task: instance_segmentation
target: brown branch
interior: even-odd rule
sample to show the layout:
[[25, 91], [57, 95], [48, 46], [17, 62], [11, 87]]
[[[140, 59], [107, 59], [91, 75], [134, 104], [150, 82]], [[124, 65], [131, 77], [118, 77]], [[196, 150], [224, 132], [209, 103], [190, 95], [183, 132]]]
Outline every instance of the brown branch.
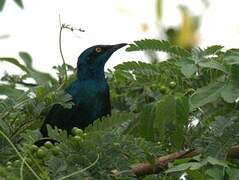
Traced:
[[232, 147], [228, 150], [227, 157], [227, 158], [232, 159], [234, 159], [239, 158], [239, 145], [236, 145]]
[[189, 153], [190, 153], [193, 151], [191, 150], [187, 151], [184, 151], [176, 152], [163, 156], [160, 157], [155, 160], [155, 164], [153, 167], [150, 163], [146, 162], [134, 165], [133, 167], [132, 165], [132, 170], [135, 175], [138, 176], [149, 174], [153, 174], [158, 172], [160, 171], [167, 166], [168, 163], [175, 160], [183, 157]]
[[[197, 150], [185, 150], [183, 151], [176, 152], [166, 155], [156, 158], [154, 166], [147, 162], [137, 164], [133, 166], [131, 166], [133, 174], [136, 176], [140, 176], [149, 174], [153, 174], [158, 173], [164, 169], [168, 164], [168, 163], [173, 161], [177, 159], [191, 157], [195, 156], [201, 153]], [[231, 159], [235, 158], [239, 158], [239, 145], [237, 145], [232, 147], [228, 150], [227, 157], [227, 158]]]

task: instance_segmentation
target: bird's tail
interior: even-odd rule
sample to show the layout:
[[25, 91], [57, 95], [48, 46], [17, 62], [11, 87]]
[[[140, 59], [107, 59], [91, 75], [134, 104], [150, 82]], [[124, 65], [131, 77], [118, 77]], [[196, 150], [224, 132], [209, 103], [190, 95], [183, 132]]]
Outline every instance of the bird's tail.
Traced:
[[47, 125], [48, 124], [44, 123], [41, 128], [40, 131], [43, 137], [44, 138], [41, 138], [33, 143], [39, 147], [43, 146], [47, 141], [50, 141], [52, 144], [59, 143], [58, 141], [52, 138], [48, 137]]
[[39, 147], [43, 146], [45, 143], [49, 141], [53, 144], [59, 143], [60, 142], [56, 140], [49, 137], [44, 137], [34, 142], [35, 145]]
[[41, 128], [40, 131], [43, 137], [48, 137], [48, 133], [46, 124], [44, 123]]

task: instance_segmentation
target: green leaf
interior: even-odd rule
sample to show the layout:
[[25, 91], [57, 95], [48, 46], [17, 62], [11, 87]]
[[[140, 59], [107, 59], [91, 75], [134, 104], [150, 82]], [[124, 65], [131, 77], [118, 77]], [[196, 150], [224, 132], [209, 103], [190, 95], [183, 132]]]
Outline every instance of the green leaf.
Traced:
[[5, 0], [0, 0], [0, 11], [2, 11], [5, 3]]
[[171, 134], [172, 138], [172, 142], [175, 148], [179, 149], [181, 148], [183, 143], [184, 143], [184, 126], [187, 124], [189, 115], [189, 101], [187, 97], [183, 96], [176, 96], [178, 97], [174, 98], [175, 104], [176, 105], [171, 107], [171, 108], [175, 108], [171, 110], [175, 111], [176, 116], [175, 119], [172, 119], [173, 123], [175, 129], [174, 130]]
[[195, 162], [188, 162], [190, 163], [179, 164], [181, 165], [174, 166], [165, 171], [165, 173], [179, 172], [184, 171], [185, 171], [190, 168], [194, 166], [199, 166], [197, 165], [201, 163]]
[[88, 126], [85, 130], [86, 130], [86, 132], [100, 131], [107, 130], [112, 130], [118, 127], [124, 123], [128, 122], [132, 117], [132, 114], [127, 112], [120, 112], [112, 111], [112, 115], [109, 117], [104, 117], [101, 119], [96, 120], [93, 124]]
[[60, 92], [59, 90], [56, 94], [55, 103], [60, 104], [65, 108], [73, 108], [71, 107], [75, 104], [72, 102], [72, 96], [70, 94], [66, 93], [62, 90]]
[[239, 82], [238, 84], [239, 80], [239, 65], [235, 64], [231, 66], [230, 79], [229, 81], [221, 93], [222, 98], [226, 101], [226, 102], [231, 103], [235, 102], [239, 97]]
[[230, 81], [223, 89], [221, 93], [221, 96], [226, 102], [231, 103], [235, 102], [239, 97], [239, 85], [238, 81]]
[[139, 136], [143, 137], [149, 140], [154, 140], [154, 111], [153, 106], [148, 105], [144, 107], [144, 108], [140, 114], [138, 125], [136, 124], [135, 124], [137, 129], [136, 130], [136, 134], [140, 133], [139, 134]]
[[227, 64], [231, 65], [235, 64], [239, 65], [239, 56], [233, 55], [231, 55], [224, 58], [224, 59]]
[[214, 60], [206, 59], [206, 60], [198, 62], [198, 65], [201, 67], [207, 68], [220, 70], [221, 71], [225, 73], [229, 73], [228, 72], [225, 66], [219, 63]]
[[223, 46], [217, 45], [212, 45], [214, 46], [210, 46], [206, 48], [203, 52], [203, 53], [205, 56], [212, 55], [216, 54], [217, 53], [223, 49]]
[[28, 68], [32, 68], [32, 59], [30, 55], [26, 52], [19, 52], [19, 55], [24, 62]]
[[146, 40], [134, 41], [134, 44], [130, 44], [128, 48], [125, 50], [130, 51], [139, 51], [146, 50], [161, 51], [166, 52], [173, 55], [178, 56], [190, 56], [190, 54], [187, 50], [177, 46], [173, 46], [167, 41], [162, 40], [162, 41], [154, 39], [144, 39]]
[[24, 92], [23, 90], [16, 89], [16, 88], [10, 85], [4, 84], [0, 84], [0, 95], [5, 95], [9, 97], [10, 98], [16, 99], [21, 96]]
[[[184, 170], [189, 169], [193, 171], [197, 170], [206, 165], [208, 163], [206, 162], [208, 161], [204, 160], [200, 162], [190, 162], [182, 163], [173, 167], [168, 170], [168, 171], [173, 172], [177, 172], [174, 170], [180, 170], [180, 171]], [[177, 160], [174, 162], [174, 164], [179, 162], [181, 161]], [[181, 162], [183, 162], [182, 160]]]
[[[159, 179], [158, 175], [148, 175], [141, 180], [158, 180]], [[132, 178], [129, 178], [125, 177], [127, 178], [123, 178], [120, 180], [129, 180]], [[169, 180], [165, 178], [164, 178], [164, 180]]]
[[223, 169], [215, 166], [213, 168], [209, 169], [206, 170], [206, 176], [207, 174], [210, 178], [210, 180], [224, 180], [224, 171], [222, 170]]
[[184, 141], [184, 128], [188, 121], [189, 109], [188, 101], [187, 97], [178, 96], [176, 97], [168, 95], [169, 96], [163, 96], [159, 101], [146, 106], [143, 109], [139, 116], [138, 120], [132, 124], [134, 124], [133, 128], [132, 133], [138, 136], [143, 137], [149, 140], [158, 140], [159, 137], [161, 141], [166, 141], [170, 137], [172, 145], [175, 149], [180, 149]]
[[195, 171], [193, 170], [197, 170], [201, 168], [207, 164], [207, 161], [205, 160], [202, 161], [191, 165], [193, 166], [190, 167], [190, 170]]
[[219, 160], [209, 156], [208, 158], [207, 156], [207, 160], [210, 164], [215, 165], [221, 166], [224, 167], [228, 167], [228, 165], [222, 161]]
[[[2, 96], [2, 94], [7, 96], [9, 98], [4, 99], [0, 99], [0, 119], [6, 115], [9, 114], [10, 116], [11, 112], [13, 114], [18, 111], [22, 114], [21, 110], [22, 110], [24, 106], [28, 103], [30, 99], [28, 95], [30, 94], [21, 90], [15, 89], [12, 86], [12, 91], [11, 89], [7, 91], [5, 91], [0, 88], [0, 89], [2, 93], [0, 93]], [[2, 87], [1, 85], [0, 87]]]
[[226, 130], [232, 126], [235, 122], [236, 121], [232, 118], [226, 118], [222, 116], [219, 116], [214, 118], [215, 120], [210, 124], [211, 128], [211, 133], [212, 131], [214, 135], [218, 137], [220, 137], [224, 135], [225, 130]]
[[227, 50], [225, 54], [227, 56], [233, 55], [238, 56], [239, 56], [239, 49], [235, 48], [233, 48], [228, 50]]
[[57, 82], [50, 74], [41, 72], [37, 70], [35, 70], [32, 66], [32, 59], [30, 55], [28, 53], [24, 52], [19, 52], [19, 56], [21, 57], [25, 64], [28, 71], [28, 75], [34, 79], [37, 83], [42, 85], [43, 84], [49, 84], [49, 83], [53, 84]]
[[228, 175], [230, 180], [238, 180], [239, 178], [239, 169], [233, 168], [228, 168], [226, 169], [227, 175]]
[[147, 161], [153, 166], [155, 166], [155, 162], [156, 156], [155, 158], [154, 154], [150, 153], [151, 152], [144, 151], [145, 156]]
[[224, 88], [225, 84], [222, 82], [214, 82], [206, 86], [199, 89], [191, 96], [190, 101], [191, 105], [191, 109], [197, 108], [204, 105], [208, 103], [210, 103], [216, 100], [220, 97], [220, 94]]
[[230, 75], [231, 77], [230, 78], [234, 81], [239, 81], [239, 65], [235, 64], [231, 66]]
[[197, 70], [197, 68], [194, 61], [190, 58], [184, 58], [186, 59], [182, 59], [176, 62], [176, 66], [177, 65], [179, 66], [182, 73], [185, 77], [190, 78]]
[[0, 120], [0, 130], [4, 132], [5, 134], [9, 134], [10, 132], [10, 128], [6, 122], [1, 119]]
[[17, 59], [13, 58], [4, 57], [0, 57], [0, 61], [3, 61], [8, 62], [15, 65], [21, 69], [22, 70], [26, 72], [28, 72], [28, 70], [25, 66], [20, 63], [19, 62]]
[[57, 82], [50, 74], [41, 72], [36, 70], [32, 67], [32, 59], [30, 55], [28, 53], [24, 52], [20, 52], [19, 55], [21, 57], [25, 64], [25, 66], [18, 61], [17, 59], [13, 58], [4, 57], [0, 58], [0, 61], [3, 61], [8, 62], [15, 65], [25, 72], [26, 72], [27, 75], [32, 78], [39, 84], [48, 84], [49, 82], [53, 84]]
[[17, 5], [21, 8], [23, 8], [24, 7], [22, 1], [23, 0], [14, 0]]
[[166, 134], [165, 133], [167, 129], [166, 128], [167, 124], [171, 124], [174, 119], [175, 121], [176, 117], [176, 104], [174, 98], [175, 97], [169, 96], [164, 96], [157, 104], [155, 107], [155, 114], [154, 127], [158, 129], [159, 135], [160, 137], [165, 138]]
[[205, 173], [203, 173], [199, 171], [194, 171], [196, 170], [192, 171], [188, 170], [187, 173], [190, 179], [191, 178], [193, 180], [205, 180], [206, 178], [204, 174]]

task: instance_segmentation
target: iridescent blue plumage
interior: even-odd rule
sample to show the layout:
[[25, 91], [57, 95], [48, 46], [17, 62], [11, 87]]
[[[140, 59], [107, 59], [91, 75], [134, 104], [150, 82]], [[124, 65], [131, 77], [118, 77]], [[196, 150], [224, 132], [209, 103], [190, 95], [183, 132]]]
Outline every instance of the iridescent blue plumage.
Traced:
[[119, 44], [115, 45], [99, 45], [91, 47], [87, 49], [79, 56], [77, 64], [77, 79], [66, 88], [65, 92], [71, 94], [74, 104], [74, 105], [71, 109], [67, 109], [58, 104], [54, 105], [48, 114], [40, 130], [43, 136], [48, 136], [46, 125], [49, 124], [53, 126], [56, 126], [61, 129], [65, 129], [69, 134], [73, 127], [78, 127], [83, 129], [90, 124], [95, 120], [104, 116], [110, 115], [111, 111], [110, 99], [109, 92], [109, 87], [107, 82], [105, 78], [104, 70], [104, 66], [107, 61], [114, 52], [127, 44]]

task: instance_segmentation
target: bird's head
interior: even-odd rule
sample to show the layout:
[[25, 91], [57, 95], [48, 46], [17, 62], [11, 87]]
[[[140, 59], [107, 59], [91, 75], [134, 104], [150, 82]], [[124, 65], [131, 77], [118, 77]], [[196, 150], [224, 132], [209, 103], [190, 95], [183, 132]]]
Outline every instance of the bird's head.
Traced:
[[78, 78], [88, 78], [83, 76], [99, 76], [103, 74], [104, 76], [104, 66], [107, 61], [114, 52], [119, 49], [126, 45], [128, 45], [124, 43], [120, 44], [112, 45], [99, 45], [93, 46], [87, 49], [79, 56], [77, 64]]

